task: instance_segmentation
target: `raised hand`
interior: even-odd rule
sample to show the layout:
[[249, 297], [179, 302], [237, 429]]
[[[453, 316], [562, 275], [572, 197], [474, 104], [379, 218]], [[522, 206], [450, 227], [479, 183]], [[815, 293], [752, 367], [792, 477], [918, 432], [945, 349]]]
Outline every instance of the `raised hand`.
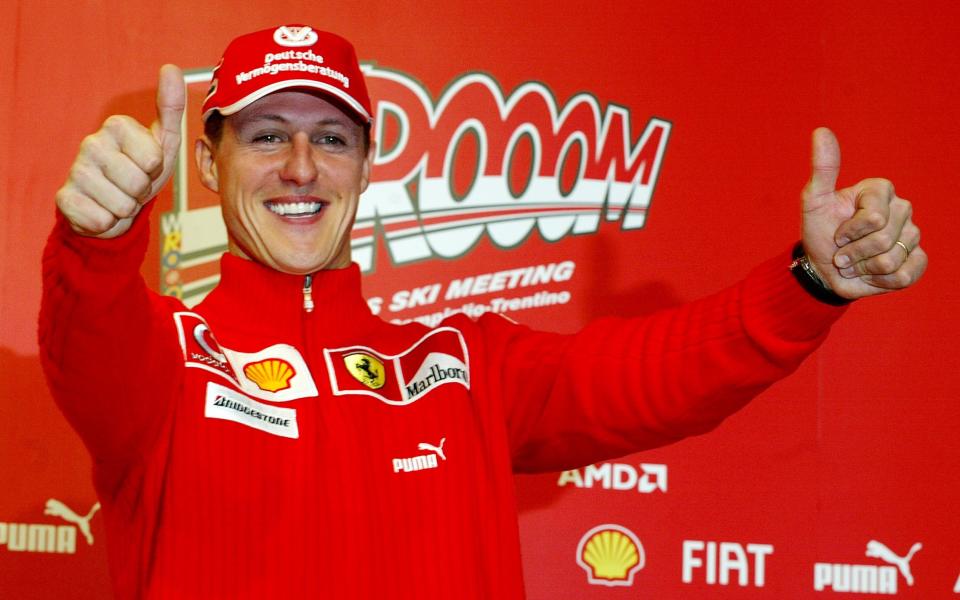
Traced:
[[885, 179], [865, 179], [850, 187], [837, 190], [836, 186], [840, 165], [840, 150], [838, 141], [830, 129], [820, 128], [813, 132], [812, 147], [812, 175], [803, 192], [803, 245], [808, 257], [821, 277], [835, 293], [844, 298], [853, 299], [879, 294], [910, 286], [921, 276], [927, 266], [927, 257], [920, 245], [920, 229], [912, 222], [912, 207], [910, 202], [897, 196], [892, 183]]
[[116, 115], [108, 117], [100, 129], [83, 140], [65, 183], [56, 194], [56, 204], [73, 229], [80, 234], [102, 238], [114, 238], [126, 232], [144, 204], [154, 197], [172, 175], [181, 139], [181, 127], [186, 91], [181, 69], [173, 65], [165, 65], [160, 69], [157, 93], [157, 118], [148, 130], [130, 116]]

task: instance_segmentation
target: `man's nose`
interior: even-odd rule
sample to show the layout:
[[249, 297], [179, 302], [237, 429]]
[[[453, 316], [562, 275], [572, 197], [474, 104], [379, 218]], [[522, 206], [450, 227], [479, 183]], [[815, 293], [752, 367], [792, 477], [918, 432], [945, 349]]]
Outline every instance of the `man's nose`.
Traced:
[[317, 165], [315, 161], [314, 150], [306, 133], [298, 132], [292, 138], [289, 149], [280, 174], [282, 179], [300, 186], [306, 185], [315, 181], [318, 175]]

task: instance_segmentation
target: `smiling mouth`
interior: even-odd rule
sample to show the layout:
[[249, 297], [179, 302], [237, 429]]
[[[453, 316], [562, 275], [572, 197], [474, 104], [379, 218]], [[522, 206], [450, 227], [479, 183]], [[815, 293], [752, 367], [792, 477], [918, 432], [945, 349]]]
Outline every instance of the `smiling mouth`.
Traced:
[[325, 203], [317, 201], [285, 202], [268, 201], [264, 203], [267, 209], [279, 216], [284, 217], [308, 217], [316, 215], [322, 211]]

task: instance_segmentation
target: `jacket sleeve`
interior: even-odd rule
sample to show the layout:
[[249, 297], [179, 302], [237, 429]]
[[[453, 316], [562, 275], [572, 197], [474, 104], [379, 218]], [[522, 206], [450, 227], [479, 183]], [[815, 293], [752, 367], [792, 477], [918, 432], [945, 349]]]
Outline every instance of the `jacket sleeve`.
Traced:
[[43, 290], [38, 332], [41, 360], [53, 398], [97, 461], [128, 462], [141, 455], [156, 438], [172, 407], [172, 391], [178, 384], [182, 368], [172, 313], [177, 303], [171, 298], [163, 298], [149, 291], [139, 272], [148, 245], [148, 210], [143, 210], [128, 233], [108, 241], [76, 235], [59, 213], [43, 254]]
[[650, 448], [709, 431], [774, 382], [794, 371], [824, 340], [831, 325], [845, 310], [821, 303], [804, 291], [787, 268], [790, 258], [786, 252], [754, 269], [743, 281], [713, 296], [638, 319], [599, 319], [572, 336], [531, 331], [490, 315], [483, 324], [502, 358], [499, 369], [504, 393], [504, 406], [515, 471], [523, 472], [568, 469]]

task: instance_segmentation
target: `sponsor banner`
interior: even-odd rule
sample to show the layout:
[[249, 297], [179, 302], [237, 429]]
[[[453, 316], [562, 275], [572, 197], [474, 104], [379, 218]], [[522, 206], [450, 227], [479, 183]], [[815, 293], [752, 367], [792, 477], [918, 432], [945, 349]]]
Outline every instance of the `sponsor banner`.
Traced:
[[238, 378], [223, 349], [217, 341], [206, 322], [200, 315], [190, 312], [175, 312], [174, 317], [185, 365], [189, 367], [199, 368], [225, 377], [239, 384]]
[[178, 312], [174, 315], [186, 367], [199, 368], [226, 378], [250, 395], [273, 402], [283, 402], [317, 395], [316, 385], [303, 357], [297, 349], [287, 344], [276, 344], [254, 353], [240, 352], [223, 347], [218, 343], [206, 322], [200, 315], [190, 312]]
[[581, 538], [576, 551], [576, 562], [585, 571], [588, 583], [592, 585], [612, 586], [633, 586], [635, 574], [644, 568], [646, 560], [644, 548], [636, 534], [624, 526], [616, 524], [601, 524], [587, 531]]
[[247, 393], [263, 399], [275, 402], [283, 402], [317, 395], [316, 385], [303, 357], [297, 349], [287, 344], [276, 344], [254, 353], [245, 353], [223, 348], [228, 360], [234, 367], [240, 387]]
[[461, 312], [475, 319], [488, 312], [501, 314], [569, 304], [573, 297], [572, 292], [564, 287], [573, 279], [577, 264], [571, 260], [564, 261], [536, 264], [457, 277], [447, 281], [430, 283], [412, 288], [398, 290], [387, 296], [370, 296], [367, 301], [373, 312], [394, 323], [401, 324], [415, 321], [431, 327], [437, 326], [444, 318]]
[[10, 552], [42, 553], [53, 554], [75, 554], [77, 550], [78, 531], [88, 546], [93, 546], [94, 540], [90, 522], [100, 509], [100, 503], [96, 502], [85, 515], [80, 515], [65, 503], [51, 497], [45, 504], [43, 514], [60, 520], [54, 523], [18, 522], [0, 522], [0, 548]]
[[369, 347], [357, 346], [323, 350], [334, 395], [364, 395], [376, 398], [387, 404], [398, 406], [408, 405], [422, 398], [432, 391], [445, 384], [457, 384], [470, 389], [469, 358], [467, 348], [460, 332], [452, 327], [442, 327], [427, 334], [402, 353], [393, 355], [379, 352]]
[[817, 592], [825, 592], [893, 595], [898, 593], [898, 583], [900, 576], [908, 586], [913, 586], [915, 582], [911, 567], [911, 562], [915, 554], [922, 549], [922, 542], [914, 543], [904, 555], [900, 556], [883, 543], [876, 540], [870, 540], [866, 546], [865, 556], [887, 564], [858, 564], [818, 562], [813, 567], [813, 589]]
[[274, 435], [294, 439], [299, 438], [296, 410], [264, 404], [246, 396], [232, 389], [209, 381], [205, 400], [204, 415], [208, 418], [228, 420]]
[[447, 459], [444, 449], [446, 439], [444, 436], [436, 446], [430, 443], [424, 442], [419, 443], [417, 450], [429, 452], [408, 458], [394, 458], [392, 464], [394, 473], [407, 473], [439, 468], [440, 461], [446, 461]]
[[[372, 268], [377, 226], [381, 228], [393, 264], [401, 264], [437, 257], [451, 258], [465, 255], [485, 236], [500, 248], [514, 248], [523, 244], [535, 229], [546, 241], [555, 241], [572, 234], [596, 233], [601, 220], [619, 221], [625, 230], [643, 226], [669, 138], [671, 123], [651, 117], [638, 141], [632, 138], [631, 112], [617, 105], [602, 106], [591, 93], [577, 94], [561, 106], [546, 85], [534, 82], [523, 83], [505, 97], [498, 82], [487, 74], [469, 73], [451, 82], [435, 104], [412, 76], [370, 65], [365, 72], [371, 97], [378, 99], [376, 113], [381, 141], [375, 161], [374, 178], [361, 203], [354, 232], [354, 256], [365, 270]], [[461, 143], [476, 145], [476, 165], [459, 183], [455, 171], [457, 153]], [[522, 169], [526, 176], [520, 181], [511, 178], [512, 171]], [[412, 179], [417, 185], [415, 197], [405, 191]], [[382, 140], [386, 135], [398, 141], [389, 148]], [[528, 160], [519, 160], [522, 147], [530, 151]]]
[[624, 463], [612, 463], [606, 462], [586, 466], [581, 469], [570, 470], [561, 472], [557, 481], [557, 487], [593, 488], [597, 487], [607, 490], [614, 490], [621, 491], [632, 490], [646, 494], [657, 492], [666, 493], [668, 488], [667, 465], [646, 463], [640, 463], [637, 467]]
[[774, 553], [774, 546], [770, 544], [705, 541], [701, 540], [684, 540], [682, 547], [682, 581], [686, 584], [700, 582], [709, 585], [728, 585], [734, 581], [740, 586], [765, 587], [766, 558]]

